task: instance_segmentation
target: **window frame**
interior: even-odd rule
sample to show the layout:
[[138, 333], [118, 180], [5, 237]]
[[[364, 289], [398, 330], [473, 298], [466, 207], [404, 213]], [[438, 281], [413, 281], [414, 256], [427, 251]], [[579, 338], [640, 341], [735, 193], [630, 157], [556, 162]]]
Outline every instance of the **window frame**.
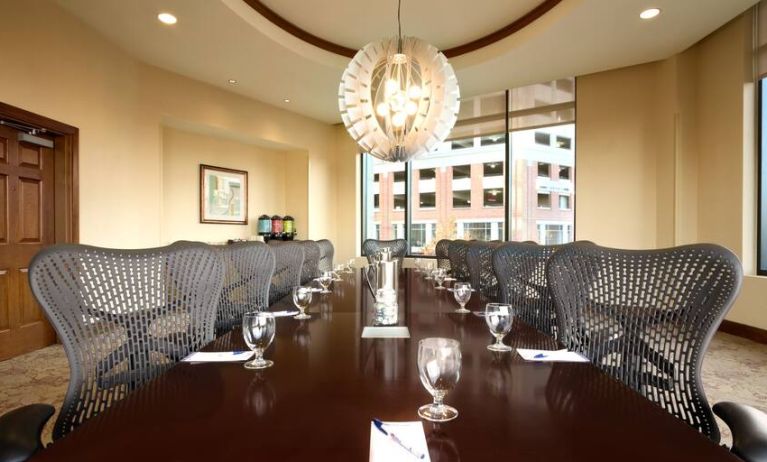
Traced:
[[757, 103], [758, 110], [757, 119], [758, 152], [757, 165], [757, 217], [756, 274], [762, 276], [767, 276], [767, 258], [763, 258], [763, 254], [767, 253], [764, 249], [767, 244], [767, 239], [763, 239], [763, 234], [767, 234], [767, 197], [767, 165], [767, 150], [764, 149], [767, 142], [763, 137], [767, 134], [763, 128], [764, 124], [767, 123], [764, 112], [765, 97], [765, 86], [767, 86], [767, 77], [758, 80]]

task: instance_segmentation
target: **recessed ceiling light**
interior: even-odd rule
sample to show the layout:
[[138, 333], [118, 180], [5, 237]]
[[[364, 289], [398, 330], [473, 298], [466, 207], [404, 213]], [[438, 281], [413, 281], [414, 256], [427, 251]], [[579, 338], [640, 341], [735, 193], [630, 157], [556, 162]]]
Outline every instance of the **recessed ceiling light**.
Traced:
[[291, 100], [287, 98], [286, 97], [283, 101], [286, 103], [290, 103]]
[[643, 19], [650, 19], [654, 18], [660, 14], [661, 10], [658, 8], [650, 8], [645, 10], [640, 13], [640, 18]]
[[173, 14], [165, 12], [158, 14], [157, 18], [163, 23], [168, 25], [172, 25], [177, 23], [177, 18]]
[[228, 82], [229, 84], [233, 84], [233, 85], [238, 83], [239, 82], [235, 79], [229, 79]]

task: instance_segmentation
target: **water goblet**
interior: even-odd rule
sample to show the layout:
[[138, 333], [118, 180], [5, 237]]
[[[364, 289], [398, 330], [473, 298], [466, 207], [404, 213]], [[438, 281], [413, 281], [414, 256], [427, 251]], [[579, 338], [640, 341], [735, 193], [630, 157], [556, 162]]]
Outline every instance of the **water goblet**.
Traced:
[[489, 328], [491, 333], [496, 339], [495, 343], [487, 346], [488, 350], [502, 352], [510, 351], [513, 349], [510, 346], [503, 344], [502, 340], [507, 333], [511, 330], [514, 316], [514, 311], [511, 305], [499, 303], [487, 303], [485, 311], [485, 321]]
[[439, 290], [443, 290], [446, 288], [442, 285], [444, 281], [446, 276], [446, 271], [442, 268], [436, 268], [432, 274], [433, 279], [437, 285], [436, 285], [435, 289]]
[[346, 264], [346, 272], [352, 274], [354, 273], [353, 267], [355, 260], [355, 259], [351, 258], [353, 259], [349, 259]]
[[443, 422], [455, 419], [458, 415], [458, 410], [442, 403], [448, 392], [452, 390], [460, 379], [461, 367], [461, 354], [459, 342], [453, 339], [441, 338], [426, 338], [419, 341], [417, 361], [420, 379], [424, 387], [433, 397], [433, 403], [422, 406], [418, 409], [419, 416], [427, 420], [435, 422]]
[[325, 294], [332, 293], [329, 288], [333, 280], [332, 272], [328, 271], [324, 271], [321, 275], [317, 280], [322, 288], [321, 293]]
[[460, 308], [456, 310], [456, 313], [460, 313], [465, 314], [470, 313], [470, 310], [466, 309], [465, 306], [471, 298], [472, 290], [471, 285], [468, 283], [459, 282], [454, 285], [453, 292], [455, 300], [460, 304]]
[[343, 264], [338, 264], [334, 266], [333, 277], [333, 281], [342, 281], [341, 273], [345, 272]]
[[293, 318], [301, 320], [311, 318], [311, 316], [305, 313], [312, 300], [312, 288], [308, 287], [301, 286], [297, 286], [293, 288], [292, 294], [292, 298], [295, 306], [299, 309], [300, 313]]
[[245, 313], [243, 316], [242, 325], [242, 331], [245, 343], [255, 353], [254, 360], [245, 363], [244, 367], [248, 369], [262, 369], [267, 368], [273, 365], [273, 361], [264, 359], [262, 355], [272, 342], [274, 338], [276, 322], [273, 314], [269, 312], [259, 311]]

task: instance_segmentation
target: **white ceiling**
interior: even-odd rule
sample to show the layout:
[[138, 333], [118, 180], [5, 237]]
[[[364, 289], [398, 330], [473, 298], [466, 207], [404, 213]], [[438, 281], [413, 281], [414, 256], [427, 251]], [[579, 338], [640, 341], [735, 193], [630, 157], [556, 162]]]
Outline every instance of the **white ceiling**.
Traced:
[[[340, 122], [337, 105], [338, 84], [347, 59], [306, 44], [273, 25], [240, 0], [57, 0], [62, 6], [139, 59], [153, 65], [326, 122]], [[750, 7], [758, 0], [563, 0], [557, 7], [523, 30], [491, 46], [451, 60], [457, 72], [462, 95], [471, 96], [536, 82], [579, 75], [666, 58], [688, 47]], [[403, 0], [403, 32], [426, 40], [444, 48], [487, 34], [525, 13], [537, 0]], [[380, 38], [392, 36], [396, 30], [396, 0], [266, 0], [266, 4], [287, 19], [318, 36], [353, 48]], [[639, 20], [638, 13], [651, 5], [662, 9], [662, 15], [650, 21]], [[175, 14], [180, 22], [173, 26], [164, 26], [155, 17], [161, 10]], [[236, 86], [226, 82], [232, 78], [239, 80]]]

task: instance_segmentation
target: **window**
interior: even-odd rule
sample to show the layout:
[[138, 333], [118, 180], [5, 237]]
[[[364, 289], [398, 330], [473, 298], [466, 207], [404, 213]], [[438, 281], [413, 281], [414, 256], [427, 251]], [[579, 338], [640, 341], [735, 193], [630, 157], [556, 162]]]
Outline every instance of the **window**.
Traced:
[[542, 162], [538, 162], [538, 174], [537, 172], [538, 177], [542, 177], [549, 178], [550, 176], [550, 169], [551, 165], [547, 163]]
[[486, 207], [499, 207], [503, 206], [503, 189], [484, 189], [484, 200], [483, 205]]
[[761, 79], [759, 87], [760, 99], [760, 139], [759, 184], [758, 215], [758, 244], [757, 267], [759, 275], [767, 275], [767, 79]]
[[471, 174], [471, 165], [457, 165], [452, 167], [452, 176], [453, 180], [460, 179], [466, 179], [470, 178]]
[[567, 137], [557, 136], [556, 139], [556, 143], [558, 148], [565, 149], [571, 149], [571, 139]]
[[466, 99], [461, 103], [459, 121], [451, 133], [452, 139], [440, 144], [433, 150], [406, 163], [385, 163], [365, 154], [362, 164], [362, 239], [373, 238], [385, 239], [404, 238], [410, 243], [409, 255], [433, 255], [435, 245], [440, 239], [531, 240], [542, 243], [559, 243], [572, 241], [575, 197], [575, 84], [575, 79], [560, 79]]
[[551, 137], [549, 133], [539, 132], [535, 132], [534, 139], [535, 139], [535, 143], [541, 145], [549, 146], [550, 144]]
[[434, 168], [429, 168], [427, 169], [422, 169], [418, 170], [419, 174], [419, 180], [432, 180], [436, 178], [436, 169]]
[[488, 163], [483, 163], [483, 175], [486, 177], [503, 176], [503, 162], [492, 162]]
[[434, 208], [436, 205], [436, 196], [434, 192], [428, 193], [419, 193], [419, 208]]
[[551, 194], [549, 193], [538, 193], [537, 196], [537, 207], [540, 208], [551, 208]]
[[467, 208], [471, 206], [471, 190], [464, 190], [462, 191], [453, 191], [453, 199], [452, 203], [454, 208]]

